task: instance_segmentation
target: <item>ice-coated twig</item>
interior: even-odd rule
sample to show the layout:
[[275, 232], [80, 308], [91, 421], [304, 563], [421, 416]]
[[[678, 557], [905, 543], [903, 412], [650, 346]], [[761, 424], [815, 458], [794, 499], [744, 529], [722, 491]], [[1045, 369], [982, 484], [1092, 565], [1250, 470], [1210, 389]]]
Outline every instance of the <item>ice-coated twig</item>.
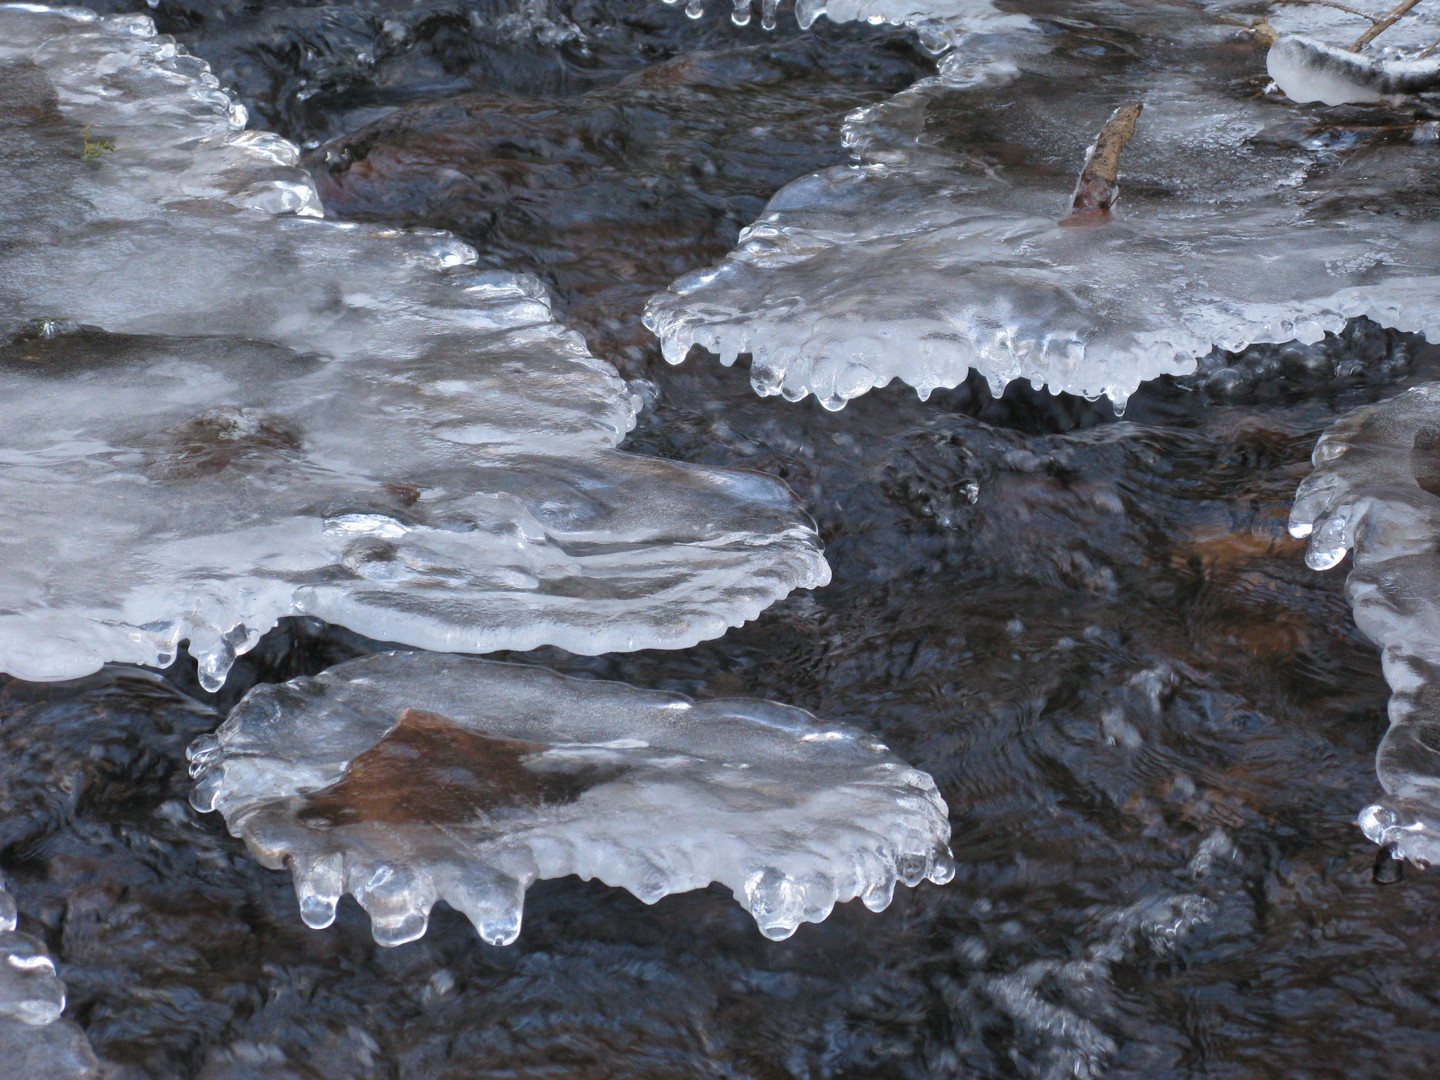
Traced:
[[1071, 202], [1071, 216], [1065, 223], [1107, 216], [1119, 194], [1118, 175], [1120, 156], [1133, 135], [1143, 108], [1142, 101], [1121, 106], [1114, 111], [1088, 150]]
[[768, 938], [781, 939], [856, 896], [875, 912], [888, 906], [896, 884], [943, 883], [953, 875], [946, 808], [931, 779], [858, 730], [822, 723], [800, 710], [755, 700], [698, 701], [609, 682], [570, 679], [544, 669], [441, 654], [389, 653], [341, 664], [317, 677], [252, 690], [215, 735], [200, 738], [190, 748], [196, 809], [219, 810], [264, 866], [293, 872], [302, 918], [313, 927], [329, 926], [342, 893], [351, 893], [370, 914], [376, 941], [394, 946], [422, 936], [437, 898], [467, 914], [485, 942], [508, 945], [519, 935], [525, 890], [533, 881], [575, 874], [627, 889], [647, 903], [717, 881], [729, 887]]

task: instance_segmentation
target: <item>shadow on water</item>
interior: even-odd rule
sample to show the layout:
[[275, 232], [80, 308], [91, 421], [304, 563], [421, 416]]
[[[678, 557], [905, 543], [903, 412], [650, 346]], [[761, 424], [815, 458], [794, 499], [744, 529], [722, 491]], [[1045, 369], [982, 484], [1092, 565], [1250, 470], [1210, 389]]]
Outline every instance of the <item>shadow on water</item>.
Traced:
[[[0, 851], [28, 931], [45, 938], [71, 991], [70, 1013], [122, 1080], [459, 1080], [463, 1078], [1422, 1077], [1440, 1067], [1435, 980], [1440, 880], [1420, 873], [1382, 889], [1353, 814], [1371, 799], [1386, 692], [1373, 648], [1354, 629], [1338, 577], [1309, 573], [1284, 521], [1317, 434], [1345, 409], [1437, 374], [1437, 350], [1359, 326], [1322, 348], [1212, 357], [1199, 375], [1147, 387], [1118, 421], [1106, 406], [1014, 389], [998, 401], [972, 383], [921, 403], [900, 386], [874, 392], [839, 413], [754, 396], [743, 373], [699, 359], [668, 368], [637, 324], [643, 294], [725, 249], [774, 186], [836, 159], [834, 131], [844, 110], [921, 72], [893, 32], [848, 28], [777, 40], [645, 5], [569, 5], [564, 14], [595, 40], [500, 39], [487, 8], [363, 4], [334, 8], [160, 2], [160, 23], [219, 60], [266, 121], [303, 140], [343, 133], [334, 207], [458, 229], [500, 265], [535, 269], [648, 402], [631, 447], [681, 459], [761, 470], [785, 478], [817, 518], [836, 577], [829, 589], [793, 596], [744, 628], [691, 650], [580, 658], [545, 649], [515, 659], [702, 696], [769, 696], [872, 731], [936, 779], [953, 812], [956, 881], [901, 892], [881, 916], [851, 904], [784, 943], [767, 942], [717, 888], [645, 906], [624, 893], [570, 878], [534, 887], [518, 944], [491, 948], [443, 906], [423, 941], [382, 951], [351, 900], [329, 931], [304, 929], [287, 875], [259, 869], [218, 820], [189, 810], [182, 748], [248, 687], [329, 666], [378, 645], [308, 620], [289, 620], [238, 663], [222, 695], [210, 700], [183, 662], [165, 676], [122, 669], [62, 685], [0, 684]], [[363, 204], [344, 202], [350, 177], [384, 145], [423, 174], [374, 179]], [[454, 200], [425, 180], [451, 149], [471, 164]], [[739, 103], [752, 95], [779, 116], [776, 135], [754, 136]], [[653, 206], [626, 194], [687, 174]], [[394, 49], [359, 60], [386, 33]]]

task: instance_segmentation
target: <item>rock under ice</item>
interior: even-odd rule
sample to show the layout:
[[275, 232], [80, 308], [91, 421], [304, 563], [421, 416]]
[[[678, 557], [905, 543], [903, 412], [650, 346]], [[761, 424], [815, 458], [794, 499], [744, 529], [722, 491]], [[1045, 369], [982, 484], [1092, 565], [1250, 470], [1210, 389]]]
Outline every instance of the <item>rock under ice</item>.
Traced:
[[233, 659], [285, 614], [311, 614], [378, 638], [434, 649], [476, 651], [555, 644], [579, 653], [690, 645], [750, 618], [787, 592], [829, 579], [812, 527], [782, 484], [767, 477], [636, 457], [614, 449], [633, 424], [638, 400], [610, 367], [555, 321], [535, 279], [474, 269], [475, 252], [449, 235], [322, 221], [313, 185], [289, 142], [244, 128], [244, 116], [205, 67], [140, 17], [117, 17], [0, 5], [0, 424], [0, 501], [9, 509], [0, 551], [0, 669], [26, 679], [75, 678], [111, 660], [166, 666], [186, 639], [208, 689], [218, 687]]
[[[1018, 77], [1000, 88], [927, 85], [852, 115], [846, 138], [864, 162], [803, 177], [780, 191], [723, 262], [683, 277], [650, 301], [645, 319], [674, 363], [699, 344], [728, 364], [749, 353], [755, 390], [797, 400], [811, 393], [828, 409], [899, 377], [925, 396], [978, 370], [998, 394], [1012, 379], [1121, 404], [1143, 382], [1163, 374], [1188, 374], [1212, 347], [1235, 351], [1255, 342], [1316, 341], [1362, 315], [1388, 327], [1434, 335], [1440, 328], [1440, 228], [1421, 208], [1433, 189], [1426, 151], [1397, 141], [1363, 145], [1350, 130], [1328, 139], [1320, 118], [1278, 98], [1262, 96], [1264, 49], [1207, 11], [1175, 5], [1136, 5], [1112, 27], [1138, 41], [1133, 49], [1098, 49], [1096, 34], [1057, 35], [1050, 52], [1017, 55]], [[1121, 202], [1109, 217], [1061, 225], [1086, 146], [1115, 106], [1140, 99], [1146, 108], [1120, 163]], [[1366, 194], [1374, 176], [1393, 176], [1417, 196], [1414, 214], [1379, 212]]]
[[1382, 649], [1383, 672], [1390, 687], [1389, 726], [1377, 753], [1377, 776], [1387, 796], [1360, 814], [1360, 825], [1370, 839], [1421, 865], [1440, 862], [1440, 385], [1432, 382], [1377, 405], [1354, 410], [1326, 431], [1313, 452], [1314, 470], [1299, 488], [1289, 526], [1296, 537], [1310, 537], [1306, 563], [1318, 571], [1335, 567], [1351, 549], [1355, 557], [1345, 586], [1359, 628]]
[[646, 902], [719, 882], [729, 887], [766, 936], [783, 940], [803, 922], [826, 919], [834, 905], [858, 897], [875, 912], [889, 905], [896, 883], [946, 882], [953, 874], [946, 809], [931, 780], [860, 731], [819, 722], [800, 710], [758, 700], [693, 701], [680, 695], [561, 676], [549, 670], [439, 654], [387, 653], [341, 664], [314, 678], [258, 687], [243, 699], [217, 733], [192, 744], [193, 804], [202, 811], [218, 810], [264, 866], [293, 872], [302, 918], [314, 928], [331, 924], [340, 895], [351, 892], [370, 915], [376, 941], [392, 946], [421, 937], [437, 898], [466, 914], [487, 943], [508, 944], [519, 935], [525, 889], [534, 881], [573, 874], [627, 889]]
[[60, 1018], [66, 1003], [66, 989], [41, 941], [16, 931], [17, 914], [14, 900], [0, 877], [0, 1074], [20, 1080], [100, 1080], [100, 1066], [78, 1026]]

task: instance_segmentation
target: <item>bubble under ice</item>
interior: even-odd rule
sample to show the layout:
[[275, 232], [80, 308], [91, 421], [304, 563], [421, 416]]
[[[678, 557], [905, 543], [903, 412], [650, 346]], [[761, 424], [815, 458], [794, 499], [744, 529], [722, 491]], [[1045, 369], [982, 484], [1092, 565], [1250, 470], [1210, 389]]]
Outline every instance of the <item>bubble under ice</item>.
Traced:
[[318, 221], [319, 203], [294, 147], [273, 135], [243, 130], [244, 112], [220, 91], [205, 65], [155, 33], [149, 19], [0, 5], [0, 411], [7, 433], [0, 455], [0, 499], [12, 510], [0, 546], [0, 669], [27, 679], [75, 678], [111, 660], [166, 666], [186, 639], [208, 689], [218, 688], [234, 658], [285, 614], [311, 614], [378, 638], [441, 650], [527, 649], [547, 642], [580, 653], [691, 645], [752, 617], [794, 588], [822, 585], [830, 576], [810, 524], [782, 484], [767, 477], [636, 457], [613, 449], [633, 424], [638, 401], [611, 368], [553, 320], [542, 288], [533, 278], [473, 269], [474, 251], [450, 236]]
[[1317, 571], [1335, 567], [1352, 549], [1355, 557], [1345, 588], [1359, 628], [1381, 648], [1384, 675], [1390, 687], [1389, 726], [1376, 755], [1377, 776], [1387, 796], [1361, 813], [1360, 825], [1370, 839], [1421, 865], [1440, 861], [1440, 635], [1440, 382], [1420, 386], [1378, 405], [1358, 408], [1327, 429], [1313, 452], [1314, 470], [1299, 487], [1289, 525], [1295, 537], [1310, 537], [1306, 563]]
[[196, 809], [219, 811], [264, 866], [292, 869], [303, 919], [314, 928], [330, 925], [340, 896], [349, 891], [370, 914], [376, 941], [391, 946], [421, 937], [437, 898], [464, 912], [489, 944], [509, 944], [519, 934], [525, 889], [534, 881], [573, 874], [627, 889], [647, 903], [716, 882], [727, 885], [767, 937], [785, 939], [803, 922], [824, 920], [836, 904], [858, 897], [874, 912], [889, 906], [896, 883], [946, 882], [953, 874], [946, 809], [931, 779], [858, 730], [817, 722], [802, 710], [756, 700], [693, 701], [684, 696], [562, 676], [546, 669], [439, 654], [386, 653], [342, 664], [318, 676], [253, 689], [214, 736], [204, 736], [190, 747]]
[[100, 1066], [78, 1026], [60, 1018], [66, 1003], [66, 988], [56, 975], [56, 968], [40, 941], [16, 930], [17, 915], [15, 903], [0, 876], [0, 1060], [4, 1076], [32, 1080], [100, 1080]]
[[[1018, 78], [1000, 88], [926, 85], [853, 115], [846, 136], [865, 163], [816, 173], [786, 186], [719, 265], [691, 273], [651, 300], [645, 318], [673, 363], [698, 344], [728, 363], [748, 352], [756, 391], [797, 400], [811, 393], [828, 409], [899, 377], [925, 396], [979, 371], [998, 394], [1012, 379], [1121, 404], [1142, 382], [1163, 374], [1188, 374], [1212, 347], [1235, 351], [1255, 342], [1316, 341], [1360, 315], [1392, 328], [1431, 334], [1440, 329], [1440, 231], [1421, 206], [1406, 216], [1379, 213], [1347, 195], [1348, 158], [1323, 137], [1321, 117], [1262, 94], [1264, 50], [1204, 11], [1153, 7], [1114, 14], [1112, 28], [1142, 39], [1144, 48], [1110, 50], [1097, 62], [1094, 33], [1057, 39], [1050, 53], [1017, 56]], [[1111, 219], [1095, 227], [1061, 227], [1086, 144], [1117, 103], [1142, 99], [1147, 107], [1120, 166], [1121, 203]], [[1418, 168], [1416, 146], [1393, 144], [1367, 150], [1366, 167], [1381, 172]]]

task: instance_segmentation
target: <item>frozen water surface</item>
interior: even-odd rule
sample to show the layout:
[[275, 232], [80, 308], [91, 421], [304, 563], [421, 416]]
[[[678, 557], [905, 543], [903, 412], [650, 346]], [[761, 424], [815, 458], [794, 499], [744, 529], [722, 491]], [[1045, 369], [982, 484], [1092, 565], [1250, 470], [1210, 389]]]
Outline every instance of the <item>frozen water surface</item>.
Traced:
[[15, 902], [0, 876], [0, 1073], [18, 1080], [99, 1080], [99, 1064], [78, 1026], [60, 1018], [66, 1003], [66, 986], [57, 978], [55, 965], [39, 940], [16, 930], [17, 916]]
[[369, 913], [377, 942], [393, 946], [422, 936], [437, 898], [466, 913], [487, 943], [510, 944], [519, 934], [525, 889], [534, 881], [573, 874], [627, 889], [648, 903], [718, 881], [729, 887], [768, 938], [785, 939], [803, 922], [822, 922], [836, 905], [860, 896], [871, 911], [887, 908], [897, 883], [946, 882], [953, 874], [946, 809], [929, 775], [909, 767], [861, 731], [818, 723], [807, 712], [757, 700], [694, 701], [683, 696], [561, 676], [547, 669], [433, 654], [387, 653], [342, 664], [318, 676], [254, 689], [215, 735], [200, 738], [190, 749], [197, 809], [219, 810], [264, 866], [292, 869], [304, 921], [317, 928], [332, 923], [340, 895], [351, 892]]
[[0, 408], [7, 434], [0, 455], [0, 498], [12, 511], [0, 547], [0, 669], [28, 679], [73, 678], [112, 660], [166, 666], [186, 639], [208, 688], [218, 687], [233, 659], [285, 614], [309, 613], [381, 639], [438, 649], [477, 651], [555, 644], [576, 652], [687, 646], [750, 618], [792, 589], [829, 580], [812, 528], [782, 484], [768, 478], [617, 453], [639, 402], [611, 368], [553, 320], [542, 288], [532, 278], [473, 269], [474, 251], [445, 233], [398, 231], [315, 220], [320, 203], [289, 142], [251, 130], [203, 64], [154, 32], [148, 19], [0, 6], [0, 312]]
[[1289, 525], [1294, 536], [1310, 537], [1306, 562], [1318, 571], [1334, 567], [1353, 549], [1354, 561], [1345, 587], [1360, 629], [1381, 648], [1385, 678], [1392, 692], [1389, 704], [1390, 725], [1377, 753], [1377, 773], [1387, 797], [1361, 814], [1360, 823], [1369, 838], [1422, 865], [1440, 862], [1440, 619], [1440, 385], [1431, 382], [1381, 404], [1357, 409], [1326, 430], [1314, 451], [1315, 470], [1299, 488]]
[[[1360, 315], [1389, 327], [1432, 334], [1440, 327], [1440, 236], [1426, 179], [1416, 178], [1413, 200], [1381, 212], [1366, 195], [1377, 183], [1430, 169], [1428, 151], [1402, 139], [1383, 140], [1374, 118], [1328, 119], [1264, 93], [1264, 46], [1214, 13], [1171, 5], [1076, 5], [1108, 18], [1107, 24], [1075, 22], [1054, 35], [1051, 51], [1017, 55], [1017, 78], [1001, 88], [947, 86], [935, 80], [851, 116], [846, 138], [864, 162], [807, 176], [781, 190], [727, 259], [686, 276], [652, 299], [645, 318], [674, 363], [697, 344], [729, 363], [748, 353], [756, 391], [796, 399], [812, 394], [829, 409], [899, 377], [925, 396], [978, 370], [997, 392], [1014, 380], [1123, 404], [1140, 383], [1163, 374], [1188, 374], [1213, 347], [1234, 351], [1254, 342], [1314, 342]], [[1114, 106], [1139, 99], [1146, 108], [1120, 164], [1121, 203], [1107, 219], [1061, 226], [1085, 149]]]

